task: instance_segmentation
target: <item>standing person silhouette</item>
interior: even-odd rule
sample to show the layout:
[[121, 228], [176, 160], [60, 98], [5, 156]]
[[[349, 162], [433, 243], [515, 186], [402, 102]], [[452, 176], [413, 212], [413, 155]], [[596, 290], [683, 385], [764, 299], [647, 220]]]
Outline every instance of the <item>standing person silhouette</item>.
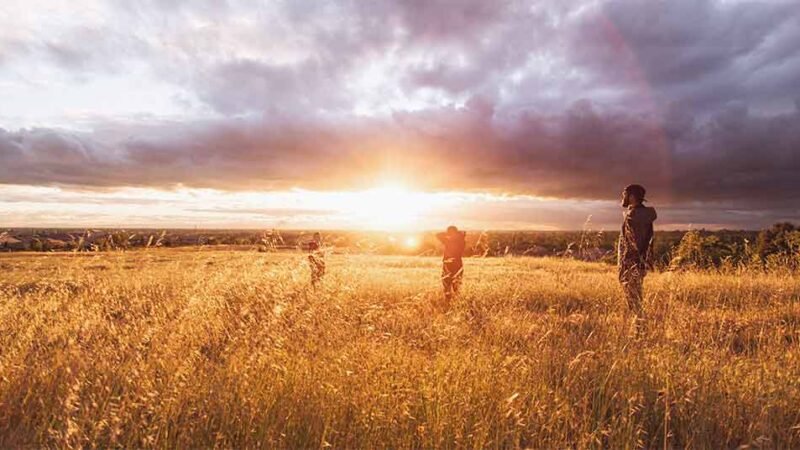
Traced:
[[436, 236], [444, 246], [442, 280], [444, 291], [445, 301], [449, 304], [452, 299], [459, 291], [463, 275], [463, 255], [465, 247], [465, 231], [459, 231], [456, 226], [449, 226], [446, 232], [438, 233]]
[[309, 252], [308, 257], [309, 264], [311, 271], [311, 282], [312, 286], [316, 286], [320, 281], [326, 270], [326, 266], [324, 256], [324, 252], [322, 248], [322, 239], [319, 232], [315, 232], [311, 241], [308, 242], [307, 247]]
[[622, 193], [622, 207], [626, 209], [623, 215], [623, 221], [618, 248], [618, 258], [619, 280], [622, 287], [629, 311], [635, 315], [634, 322], [635, 330], [638, 336], [644, 323], [643, 298], [643, 281], [651, 259], [654, 233], [653, 224], [657, 217], [655, 208], [644, 206], [646, 189], [640, 185], [633, 184], [626, 187]]

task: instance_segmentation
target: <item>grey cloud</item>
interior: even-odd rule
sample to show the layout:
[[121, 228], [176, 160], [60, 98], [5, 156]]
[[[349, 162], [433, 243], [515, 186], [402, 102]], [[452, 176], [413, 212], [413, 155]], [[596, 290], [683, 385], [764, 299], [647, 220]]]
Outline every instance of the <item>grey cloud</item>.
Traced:
[[752, 115], [742, 104], [724, 111], [705, 122], [678, 117], [666, 122], [655, 117], [603, 110], [587, 101], [577, 102], [563, 115], [544, 115], [531, 111], [509, 115], [496, 110], [490, 100], [475, 98], [464, 108], [443, 108], [397, 114], [391, 119], [326, 119], [322, 116], [267, 116], [258, 120], [224, 120], [193, 124], [144, 127], [134, 136], [112, 142], [98, 142], [91, 136], [47, 130], [28, 130], [0, 133], [0, 183], [55, 184], [94, 186], [169, 186], [178, 184], [227, 189], [276, 189], [296, 186], [325, 189], [367, 187], [375, 182], [373, 177], [387, 171], [412, 179], [426, 188], [507, 191], [565, 198], [615, 199], [621, 186], [633, 181], [645, 184], [665, 203], [696, 201], [732, 202], [733, 208], [757, 205], [794, 205], [800, 186], [800, 116], [797, 112], [768, 116]]
[[[397, 2], [391, 1], [348, 3], [288, 2], [281, 6], [291, 25], [280, 31], [272, 22], [263, 24], [274, 33], [291, 33], [311, 51], [301, 60], [291, 64], [271, 62], [269, 57], [207, 61], [207, 67], [190, 75], [192, 83], [202, 100], [224, 113], [234, 113], [275, 109], [288, 110], [348, 110], [357, 101], [347, 87], [348, 80], [371, 64], [371, 58], [395, 51], [400, 59], [419, 51], [434, 57], [455, 51], [466, 54], [490, 37], [486, 33], [503, 25], [502, 20], [510, 15], [510, 2], [495, 4], [473, 0], [464, 2]], [[465, 77], [455, 73], [446, 79], [437, 80], [436, 67], [411, 67], [407, 78], [412, 81], [406, 87], [412, 90], [421, 87], [437, 87], [453, 92], [452, 82], [461, 77], [461, 89], [474, 88], [476, 83], [486, 79], [484, 67], [495, 53], [510, 47], [495, 39], [476, 59], [471, 73]]]
[[48, 38], [39, 45], [40, 50], [58, 66], [80, 77], [96, 71], [113, 72], [124, 71], [128, 63], [137, 59], [148, 57], [150, 49], [144, 41], [133, 35], [126, 34], [114, 29], [103, 27], [80, 27], [68, 31], [62, 35]]
[[438, 62], [429, 67], [412, 69], [408, 75], [408, 80], [413, 86], [438, 88], [453, 94], [459, 94], [466, 91], [474, 87], [477, 81], [485, 76], [485, 71], [481, 68], [475, 66], [466, 68], [458, 67], [452, 64]]
[[[450, 92], [480, 90], [491, 93], [487, 86], [503, 69], [523, 62], [530, 44], [516, 45], [521, 40], [544, 34], [532, 25], [528, 2], [510, 1], [489, 3], [477, 0], [458, 2], [436, 1], [383, 1], [371, 2], [284, 2], [273, 4], [275, 10], [240, 2], [226, 2], [218, 8], [202, 5], [191, 8], [172, 6], [155, 2], [121, 8], [136, 27], [150, 33], [148, 49], [137, 57], [147, 58], [158, 76], [193, 89], [200, 100], [223, 114], [234, 114], [276, 109], [287, 111], [310, 110], [348, 111], [358, 100], [348, 88], [349, 81], [371, 65], [374, 58], [390, 54], [397, 55], [397, 75], [410, 81], [400, 88], [409, 96], [415, 89], [432, 87]], [[51, 51], [61, 59], [79, 62], [105, 52], [84, 40], [72, 39], [61, 43]], [[470, 60], [469, 74], [461, 75], [457, 67], [448, 67], [451, 76], [439, 77], [432, 71], [446, 68], [434, 62], [442, 56], [459, 54]], [[277, 60], [270, 48], [278, 41], [297, 51], [298, 59], [290, 62]], [[254, 22], [249, 32], [236, 22], [247, 11], [246, 18]], [[175, 28], [152, 28], [152, 23], [175, 24]], [[203, 27], [188, 27], [191, 21], [202, 21]], [[411, 57], [424, 59], [422, 63], [405, 61]], [[252, 49], [242, 54], [237, 51], [246, 45]]]
[[659, 102], [685, 102], [702, 111], [716, 110], [733, 99], [776, 109], [776, 105], [784, 107], [779, 100], [790, 87], [800, 66], [796, 48], [799, 41], [797, 7], [795, 2], [722, 2], [711, 0], [644, 1], [640, 0], [614, 0], [605, 3], [597, 12], [581, 18], [570, 40], [570, 47], [575, 61], [587, 67], [602, 83], [622, 83], [639, 90], [651, 90]]
[[[394, 54], [400, 94], [412, 97], [419, 89], [439, 89], [454, 101], [477, 94], [491, 97], [500, 108], [508, 106], [560, 111], [581, 97], [639, 110], [644, 102], [657, 109], [678, 101], [708, 115], [733, 99], [773, 112], [791, 107], [783, 93], [793, 88], [800, 65], [800, 22], [795, 2], [723, 2], [715, 0], [609, 0], [590, 7], [573, 2], [481, 1], [430, 1], [318, 2], [296, 1], [256, 5], [241, 1], [179, 3], [153, 0], [142, 2], [114, 2], [116, 14], [106, 26], [80, 26], [54, 33], [41, 33], [41, 42], [24, 44], [29, 48], [39, 48], [64, 70], [82, 73], [93, 70], [120, 71], [128, 63], [145, 63], [157, 77], [193, 91], [200, 100], [223, 114], [258, 112], [272, 108], [295, 111], [350, 110], [359, 100], [347, 85], [379, 56]], [[297, 60], [280, 61], [273, 52], [276, 43], [296, 51]], [[526, 72], [526, 63], [532, 59], [537, 67], [552, 65], [549, 70]]]
[[[800, 103], [796, 87], [800, 64], [800, 21], [795, 2], [725, 2], [710, 0], [612, 0], [579, 8], [575, 2], [467, 1], [282, 2], [258, 6], [238, 1], [186, 3], [153, 0], [144, 2], [119, 2], [116, 21], [131, 27], [75, 28], [36, 43], [17, 43], [13, 53], [0, 47], [0, 62], [8, 64], [37, 47], [66, 71], [115, 70], [127, 61], [146, 63], [159, 79], [181, 85], [223, 118], [159, 123], [98, 124], [97, 132], [81, 133], [43, 128], [0, 132], [0, 183], [88, 186], [169, 186], [177, 184], [235, 189], [320, 188], [365, 187], [377, 173], [395, 171], [429, 188], [509, 191], [566, 198], [612, 199], [622, 185], [635, 180], [646, 184], [664, 203], [713, 202], [731, 209], [790, 211], [798, 206], [795, 197], [800, 188]], [[360, 99], [349, 85], [375, 61], [390, 54], [392, 85], [377, 85], [376, 99], [390, 93], [409, 100], [422, 91], [437, 91], [443, 100], [382, 116], [358, 117], [351, 113]], [[271, 44], [292, 49], [290, 57], [274, 52]]]
[[100, 165], [96, 157], [100, 154], [96, 143], [89, 138], [84, 138], [71, 134], [45, 129], [35, 129], [16, 132], [10, 132], [0, 129], [0, 161], [2, 165], [3, 180], [7, 183], [32, 184], [57, 182], [80, 185], [85, 184], [85, 180], [108, 179], [101, 172], [92, 170]]
[[199, 94], [201, 98], [221, 112], [230, 113], [252, 110], [284, 109], [289, 106], [313, 111], [319, 109], [335, 110], [337, 106], [346, 104], [341, 85], [341, 77], [330, 67], [326, 67], [316, 61], [309, 61], [296, 66], [275, 66], [256, 61], [245, 60], [226, 63], [216, 67], [198, 83]]

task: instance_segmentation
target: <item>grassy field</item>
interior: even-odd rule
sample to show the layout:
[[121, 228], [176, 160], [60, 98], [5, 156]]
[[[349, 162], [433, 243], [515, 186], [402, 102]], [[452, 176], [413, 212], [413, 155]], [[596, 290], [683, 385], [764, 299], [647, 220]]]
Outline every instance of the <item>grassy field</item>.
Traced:
[[639, 340], [629, 334], [614, 267], [568, 260], [527, 258], [466, 260], [466, 283], [461, 297], [448, 309], [439, 304], [438, 258], [331, 255], [324, 285], [312, 290], [304, 255], [192, 250], [154, 250], [99, 254], [0, 254], [0, 447], [149, 447], [420, 448], [671, 448], [800, 447], [800, 279], [797, 275], [756, 273], [724, 274], [694, 272], [651, 274], [646, 281], [648, 330]]

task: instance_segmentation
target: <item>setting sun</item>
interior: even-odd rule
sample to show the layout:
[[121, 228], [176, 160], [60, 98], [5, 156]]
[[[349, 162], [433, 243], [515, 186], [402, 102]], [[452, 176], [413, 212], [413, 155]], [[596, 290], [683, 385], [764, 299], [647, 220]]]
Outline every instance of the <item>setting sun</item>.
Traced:
[[342, 206], [353, 213], [363, 228], [389, 230], [401, 230], [414, 228], [417, 222], [430, 207], [430, 198], [421, 193], [413, 192], [400, 185], [388, 185], [354, 193], [347, 197], [347, 204]]

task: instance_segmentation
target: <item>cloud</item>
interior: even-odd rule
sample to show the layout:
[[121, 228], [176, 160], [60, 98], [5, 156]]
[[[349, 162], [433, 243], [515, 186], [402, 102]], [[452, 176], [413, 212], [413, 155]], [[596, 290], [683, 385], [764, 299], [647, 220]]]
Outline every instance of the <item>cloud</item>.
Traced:
[[241, 1], [177, 3], [156, 1], [105, 3], [98, 13], [46, 28], [44, 20], [21, 26], [13, 41], [26, 50], [4, 58], [12, 65], [18, 61], [56, 66], [65, 72], [91, 81], [94, 73], [122, 74], [132, 66], [147, 66], [153, 76], [188, 90], [202, 103], [225, 116], [269, 110], [351, 112], [362, 102], [378, 103], [377, 97], [395, 108], [421, 101], [424, 107], [460, 103], [474, 95], [489, 97], [500, 109], [520, 106], [561, 111], [582, 97], [617, 107], [658, 109], [675, 102], [691, 106], [695, 112], [712, 112], [731, 101], [743, 101], [760, 110], [784, 111], [792, 105], [783, 94], [792, 88], [800, 63], [800, 55], [794, 50], [800, 38], [800, 21], [792, 1], [760, 2], [614, 0], [595, 2], [464, 1], [460, 2], [383, 0], [371, 2], [278, 2], [255, 6]]
[[299, 65], [285, 66], [276, 66], [253, 60], [242, 60], [216, 65], [202, 80], [198, 86], [198, 96], [222, 113], [234, 113], [255, 110], [282, 109], [290, 105], [294, 109], [303, 109], [313, 111], [319, 109], [334, 110], [347, 104], [341, 88], [341, 80], [336, 69], [316, 61], [307, 61]]
[[[771, 207], [780, 212], [797, 206], [794, 193], [800, 188], [800, 101], [795, 86], [800, 67], [800, 21], [794, 1], [750, 2], [708, 0], [615, 0], [591, 2], [464, 1], [278, 2], [260, 5], [236, 1], [183, 4], [153, 0], [144, 2], [107, 2], [79, 19], [59, 21], [48, 34], [47, 14], [22, 24], [0, 44], [0, 61], [15, 77], [0, 75], [0, 91], [28, 74], [62, 72], [73, 82], [90, 83], [100, 75], [124, 78], [132, 66], [175, 88], [175, 95], [188, 98], [185, 115], [150, 119], [109, 117], [76, 127], [42, 124], [36, 128], [0, 129], [0, 183], [101, 188], [115, 186], [168, 187], [178, 185], [234, 190], [291, 188], [343, 189], [373, 186], [386, 177], [404, 178], [426, 189], [513, 192], [561, 198], [613, 199], [627, 182], [643, 182], [665, 204], [704, 202], [733, 210]], [[110, 104], [140, 92], [114, 92]], [[52, 95], [70, 98], [57, 83]]]
[[142, 126], [134, 137], [122, 132], [116, 141], [99, 141], [91, 134], [39, 129], [0, 132], [0, 182], [12, 184], [58, 184], [80, 186], [175, 186], [208, 187], [233, 190], [290, 188], [341, 189], [373, 186], [386, 176], [394, 176], [434, 190], [458, 189], [514, 192], [562, 198], [613, 199], [625, 183], [639, 182], [648, 186], [662, 202], [729, 201], [740, 205], [767, 202], [793, 202], [800, 187], [800, 154], [800, 114], [796, 112], [771, 116], [752, 115], [742, 106], [727, 108], [706, 122], [689, 121], [682, 115], [667, 120], [615, 111], [604, 111], [588, 101], [577, 102], [563, 115], [543, 115], [528, 111], [512, 114], [499, 113], [487, 100], [473, 99], [464, 107], [398, 113], [387, 119], [269, 116], [258, 119], [229, 119], [197, 123]]
[[648, 1], [644, 0], [611, 0], [578, 20], [569, 40], [573, 61], [588, 68], [601, 84], [622, 84], [645, 92], [661, 103], [679, 103], [691, 105], [697, 112], [717, 109], [732, 101], [743, 101], [768, 110], [786, 109], [785, 93], [791, 90], [794, 76], [800, 68], [800, 55], [788, 48], [800, 42], [800, 19], [795, 13], [797, 5], [793, 2], [726, 2], [711, 0]]

